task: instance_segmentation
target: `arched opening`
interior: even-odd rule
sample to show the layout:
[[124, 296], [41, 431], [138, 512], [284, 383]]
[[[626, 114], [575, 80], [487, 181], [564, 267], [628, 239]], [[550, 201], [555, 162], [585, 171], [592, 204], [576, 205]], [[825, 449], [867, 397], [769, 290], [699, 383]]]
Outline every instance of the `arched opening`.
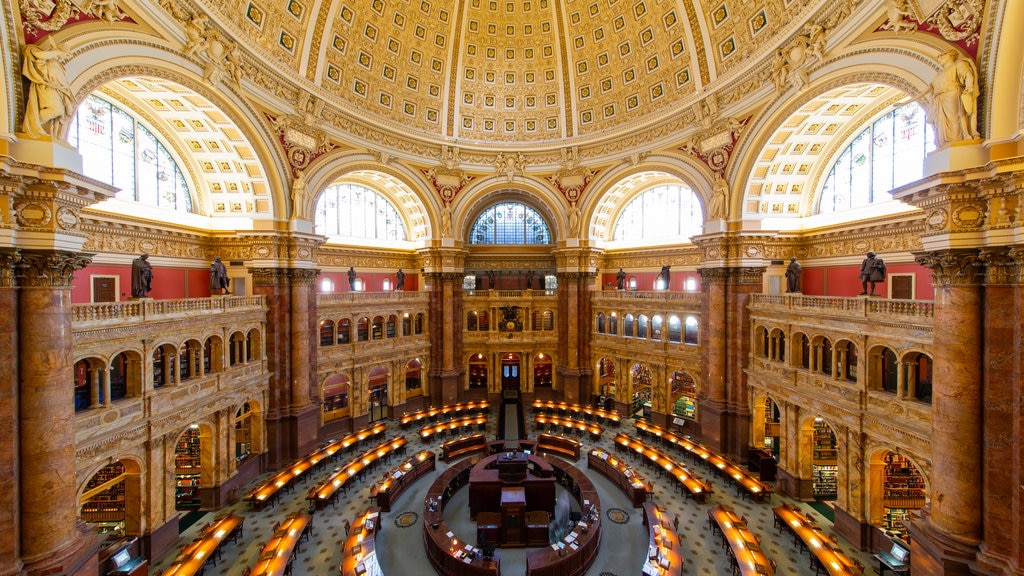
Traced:
[[321, 321], [320, 327], [320, 345], [321, 347], [334, 345], [335, 341], [335, 324], [333, 320], [328, 319]]
[[174, 455], [175, 497], [175, 510], [191, 511], [201, 508], [201, 497], [200, 490], [204, 486], [202, 450], [202, 443], [199, 424], [192, 424], [181, 434], [176, 443]]
[[595, 321], [596, 331], [599, 334], [605, 334], [605, 316], [603, 312], [599, 312], [596, 317], [596, 323]]
[[672, 414], [674, 417], [681, 418], [692, 421], [696, 421], [696, 404], [697, 390], [696, 383], [693, 377], [686, 372], [677, 371], [672, 373], [670, 380], [671, 382], [671, 396]]
[[[83, 359], [75, 362], [73, 370], [74, 382], [74, 393], [73, 397], [74, 409], [76, 412], [85, 410], [95, 405], [99, 406], [99, 386], [92, 383], [92, 377], [95, 371], [91, 370], [91, 363], [96, 360]], [[95, 402], [91, 397], [95, 395]]]
[[388, 384], [389, 376], [387, 368], [379, 366], [372, 369], [369, 374], [367, 384], [368, 395], [369, 421], [374, 422], [381, 419], [390, 418], [390, 411], [388, 393]]
[[533, 364], [533, 382], [534, 388], [551, 388], [553, 381], [553, 373], [551, 356], [544, 353], [540, 353], [535, 356]]
[[95, 525], [97, 533], [120, 537], [141, 535], [142, 527], [140, 470], [137, 464], [130, 460], [118, 460], [106, 465], [90, 478], [80, 496], [80, 516], [83, 521]]
[[682, 323], [678, 316], [673, 315], [668, 318], [668, 338], [670, 343], [682, 343]]
[[349, 318], [342, 318], [337, 323], [337, 344], [347, 344], [350, 342], [351, 322]]
[[236, 465], [242, 462], [254, 453], [254, 445], [253, 445], [255, 418], [253, 418], [253, 411], [249, 402], [245, 402], [237, 410], [235, 416], [235, 455]]
[[812, 449], [813, 497], [818, 500], [834, 500], [838, 497], [837, 486], [838, 462], [837, 451], [837, 441], [834, 431], [821, 417], [816, 417], [813, 422]]
[[334, 374], [326, 378], [324, 382], [322, 391], [323, 405], [323, 423], [346, 417], [350, 415], [350, 403], [349, 394], [350, 384], [349, 377], [344, 374]]
[[616, 312], [612, 312], [608, 319], [608, 335], [618, 335], [618, 317]]
[[414, 397], [423, 395], [422, 378], [422, 362], [418, 359], [414, 359], [409, 362], [406, 367], [405, 382], [407, 397]]
[[616, 398], [617, 389], [616, 378], [616, 369], [614, 361], [610, 358], [606, 357], [602, 357], [598, 362], [598, 401], [599, 407], [607, 410], [611, 409]]
[[909, 520], [911, 512], [925, 506], [928, 500], [927, 496], [928, 492], [925, 476], [913, 460], [897, 451], [879, 451], [873, 454], [870, 460], [870, 492], [869, 515], [871, 524], [883, 530], [887, 536], [909, 543], [908, 533], [904, 523]]
[[488, 385], [488, 366], [486, 358], [481, 352], [472, 356], [469, 361], [469, 388], [481, 388], [486, 389]]
[[648, 323], [649, 321], [646, 315], [642, 314], [638, 316], [637, 323], [637, 328], [636, 335], [638, 339], [647, 339], [648, 335]]
[[[756, 413], [755, 421], [759, 421], [763, 423], [763, 434], [761, 438], [761, 446], [770, 451], [773, 457], [778, 461], [780, 455], [781, 417], [781, 412], [777, 404], [770, 397], [765, 396], [760, 406], [760, 411]], [[755, 436], [755, 441], [759, 439]]]
[[694, 316], [687, 316], [685, 322], [684, 344], [691, 345], [698, 345], [699, 324], [698, 319]]
[[646, 366], [637, 362], [630, 371], [631, 386], [633, 391], [631, 402], [631, 413], [634, 418], [641, 418], [647, 420], [651, 420], [652, 406], [652, 371]]
[[502, 390], [519, 390], [521, 379], [520, 373], [521, 367], [521, 359], [519, 355], [514, 353], [507, 353], [502, 355], [501, 360], [501, 374]]
[[153, 371], [153, 385], [154, 389], [160, 388], [166, 385], [171, 385], [176, 383], [176, 364], [180, 358], [177, 350], [173, 345], [165, 344], [155, 349], [153, 353], [153, 359], [152, 363]]

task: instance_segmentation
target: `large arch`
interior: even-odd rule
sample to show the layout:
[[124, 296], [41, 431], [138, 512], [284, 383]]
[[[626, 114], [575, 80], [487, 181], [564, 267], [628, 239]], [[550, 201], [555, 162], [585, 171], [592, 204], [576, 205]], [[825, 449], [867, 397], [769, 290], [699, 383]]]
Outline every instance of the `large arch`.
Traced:
[[470, 230], [478, 215], [486, 208], [500, 201], [519, 201], [535, 209], [547, 222], [553, 244], [568, 238], [569, 225], [566, 202], [551, 188], [531, 178], [517, 178], [512, 182], [499, 178], [489, 178], [462, 192], [454, 203], [451, 215], [453, 237], [468, 244], [468, 237]]
[[[865, 122], [882, 109], [910, 96], [915, 96], [926, 89], [931, 78], [939, 69], [928, 55], [908, 50], [875, 48], [858, 51], [831, 60], [813, 75], [811, 83], [793, 97], [780, 98], [751, 120], [746, 131], [757, 136], [742, 141], [733, 155], [742, 160], [730, 168], [729, 175], [739, 186], [734, 184], [729, 206], [729, 217], [735, 219], [795, 218], [807, 216], [813, 205], [811, 201], [834, 157], [842, 151], [845, 143], [862, 130]], [[774, 161], [780, 150], [797, 145], [792, 139], [802, 126], [805, 130], [819, 123], [818, 131], [828, 131], [828, 138], [817, 153], [820, 159], [807, 169], [807, 177], [789, 184], [776, 199], [764, 200], [766, 177], [776, 164], [784, 166], [784, 160]], [[851, 100], [835, 111], [829, 101], [845, 95]], [[885, 55], [884, 65], [870, 59]], [[772, 193], [778, 192], [778, 183], [772, 180]], [[791, 188], [794, 183], [801, 185], [796, 191]], [[801, 168], [795, 165], [791, 171], [798, 172]], [[846, 119], [839, 123], [833, 117]], [[848, 115], [839, 115], [843, 111], [849, 111]]]
[[[180, 87], [182, 91], [178, 95], [184, 106], [189, 97], [209, 103], [217, 117], [217, 122], [228, 135], [225, 139], [243, 143], [238, 160], [257, 168], [263, 175], [265, 190], [254, 190], [253, 211], [245, 214], [253, 220], [267, 219], [284, 220], [288, 217], [287, 183], [290, 179], [288, 163], [282, 154], [269, 119], [259, 112], [229, 84], [212, 85], [203, 79], [201, 71], [178, 54], [147, 43], [130, 40], [123, 42], [83, 46], [66, 67], [72, 90], [79, 102], [103, 86], [123, 84], [134, 78], [154, 78]], [[175, 143], [180, 155], [187, 158], [195, 174], [217, 173], [216, 165], [212, 171], [195, 162], [190, 152], [194, 146], [171, 124], [159, 119], [161, 111], [152, 108], [143, 115], [162, 128], [161, 135]], [[199, 189], [196, 193], [214, 213], [216, 206], [208, 199], [211, 189]], [[130, 93], [130, 86], [118, 91], [123, 95]], [[136, 98], [135, 103], [142, 106], [143, 98]], [[237, 226], [238, 220], [233, 218], [233, 226]], [[126, 49], [131, 56], [125, 56]]]

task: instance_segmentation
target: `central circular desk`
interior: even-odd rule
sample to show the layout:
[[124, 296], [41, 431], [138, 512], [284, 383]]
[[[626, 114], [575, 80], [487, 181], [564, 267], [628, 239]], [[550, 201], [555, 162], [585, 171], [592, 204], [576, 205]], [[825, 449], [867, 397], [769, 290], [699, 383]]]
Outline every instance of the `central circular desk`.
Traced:
[[[526, 460], [530, 472], [541, 475], [550, 474], [576, 501], [581, 511], [581, 520], [559, 541], [527, 552], [527, 576], [583, 576], [596, 559], [601, 537], [600, 503], [596, 488], [585, 474], [567, 462], [530, 454], [519, 454], [518, 458]], [[496, 552], [492, 559], [484, 560], [482, 549], [460, 539], [449, 528], [444, 518], [444, 508], [454, 493], [468, 485], [472, 474], [494, 468], [507, 453], [501, 453], [486, 457], [474, 457], [453, 464], [436, 479], [428, 491], [424, 506], [424, 544], [431, 563], [442, 576], [463, 576], [496, 575], [500, 573], [500, 552]]]

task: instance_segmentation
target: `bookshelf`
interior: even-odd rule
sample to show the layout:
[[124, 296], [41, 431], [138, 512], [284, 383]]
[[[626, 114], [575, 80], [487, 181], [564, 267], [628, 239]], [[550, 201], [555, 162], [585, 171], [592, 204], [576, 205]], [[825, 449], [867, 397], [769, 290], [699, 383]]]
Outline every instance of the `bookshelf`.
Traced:
[[81, 509], [81, 517], [84, 522], [109, 524], [123, 533], [125, 516], [125, 472], [124, 465], [119, 461], [106, 466], [94, 475], [89, 481], [83, 494], [85, 500]]
[[914, 509], [923, 507], [925, 503], [925, 485], [923, 477], [916, 467], [905, 457], [895, 453], [887, 453], [884, 458], [884, 506], [892, 508]]
[[201, 457], [199, 429], [189, 427], [179, 439], [175, 451], [174, 459], [175, 463], [176, 503], [178, 509], [184, 508], [189, 509], [199, 505], [199, 490], [201, 486]]
[[676, 399], [674, 403], [672, 411], [673, 415], [680, 416], [692, 420], [696, 420], [696, 385], [692, 377], [685, 373], [681, 372], [673, 372], [671, 382], [672, 397]]
[[909, 544], [909, 534], [903, 522], [910, 520], [910, 509], [904, 508], [883, 507], [884, 512], [882, 526], [883, 530], [889, 537], [898, 539]]
[[823, 500], [833, 500], [837, 498], [837, 474], [838, 470], [837, 461], [836, 438], [831, 428], [823, 421], [815, 420], [812, 438], [813, 484], [813, 494], [815, 498]]

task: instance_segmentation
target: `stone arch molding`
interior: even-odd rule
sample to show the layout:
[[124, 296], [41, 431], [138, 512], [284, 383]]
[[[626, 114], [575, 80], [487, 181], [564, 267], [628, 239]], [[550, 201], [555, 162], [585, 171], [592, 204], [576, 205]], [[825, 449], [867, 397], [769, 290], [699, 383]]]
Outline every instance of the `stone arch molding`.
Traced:
[[568, 238], [569, 222], [569, 208], [558, 192], [542, 180], [525, 177], [516, 178], [512, 183], [501, 177], [491, 177], [461, 192], [452, 206], [451, 216], [453, 237], [468, 244], [468, 238], [472, 225], [483, 210], [495, 203], [506, 199], [520, 201], [537, 210], [545, 219], [549, 227], [552, 241], [556, 242]]
[[[583, 228], [588, 239], [611, 242], [615, 222], [628, 201], [651, 185], [666, 183], [680, 183], [689, 187], [696, 193], [701, 202], [704, 215], [707, 222], [711, 193], [714, 183], [714, 175], [694, 162], [681, 157], [657, 156], [637, 164], [622, 165], [619, 169], [602, 175], [601, 179], [592, 184], [594, 192], [588, 196], [584, 206]], [[643, 175], [650, 175], [649, 184], [643, 182]]]
[[[383, 163], [369, 154], [361, 153], [341, 156], [326, 156], [314, 162], [306, 171], [306, 188], [302, 213], [307, 215], [311, 225], [315, 225], [313, 212], [321, 196], [327, 187], [342, 181], [360, 183], [376, 190], [386, 196], [403, 216], [409, 242], [423, 242], [435, 236], [440, 229], [441, 208], [428, 191], [431, 186], [416, 172], [397, 162]], [[298, 200], [293, 195], [292, 202]]]
[[[244, 138], [253, 151], [266, 182], [269, 202], [267, 212], [250, 214], [256, 217], [269, 217], [280, 220], [287, 219], [286, 182], [289, 172], [288, 163], [267, 119], [231, 86], [222, 84], [212, 85], [202, 79], [201, 71], [193, 64], [176, 53], [154, 44], [142, 42], [105, 41], [95, 43], [74, 52], [66, 68], [72, 91], [78, 104], [103, 86], [124, 78], [148, 77], [175, 83], [210, 102]], [[202, 184], [203, 178], [179, 134], [162, 131], [161, 136], [175, 147], [175, 154], [188, 160], [183, 168], [194, 184]], [[212, 213], [209, 198], [210, 191], [200, 187], [199, 201]], [[126, 49], [130, 50], [131, 56], [123, 56]]]
[[[766, 149], [801, 111], [804, 106], [828, 93], [848, 86], [865, 85], [879, 85], [889, 89], [875, 101], [877, 106], [892, 104], [881, 100], [892, 97], [893, 91], [899, 91], [908, 100], [926, 89], [931, 77], [940, 70], [931, 57], [920, 52], [903, 49], [868, 48], [849, 52], [816, 70], [809, 84], [797, 93], [790, 91], [782, 95], [751, 120], [746, 131], [752, 137], [741, 139], [733, 156], [742, 160], [726, 171], [733, 190], [740, 191], [730, 198], [729, 214], [733, 217], [749, 218], [752, 214], [746, 209], [748, 202], [760, 200], [751, 193], [759, 189], [760, 183], [755, 180], [755, 166]], [[842, 148], [838, 148], [836, 142], [849, 140], [852, 134], [865, 128], [862, 121], [850, 121], [831, 137], [829, 149], [821, 154], [812, 173], [803, 183], [800, 216], [808, 215], [810, 202], [820, 185], [822, 175]]]

